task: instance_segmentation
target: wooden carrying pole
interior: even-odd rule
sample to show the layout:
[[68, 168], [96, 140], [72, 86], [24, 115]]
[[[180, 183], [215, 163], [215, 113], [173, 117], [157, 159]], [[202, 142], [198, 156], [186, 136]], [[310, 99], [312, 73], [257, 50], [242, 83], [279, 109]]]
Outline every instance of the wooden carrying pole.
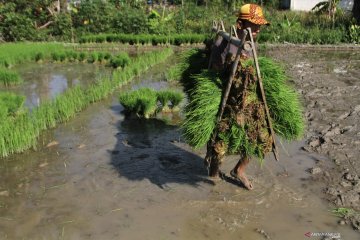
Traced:
[[258, 80], [258, 83], [260, 88], [262, 100], [264, 104], [265, 108], [266, 118], [268, 126], [271, 136], [273, 140], [273, 151], [276, 161], [279, 161], [279, 158], [277, 148], [275, 142], [275, 134], [273, 129], [269, 111], [262, 82], [259, 64], [258, 61], [257, 55], [253, 38], [251, 28], [247, 28], [248, 33], [250, 37], [251, 43], [251, 47], [253, 55], [254, 61], [256, 67], [256, 71]]
[[240, 59], [242, 48], [246, 39], [247, 31], [244, 31], [243, 37], [238, 48], [238, 49], [234, 63], [232, 65], [231, 71], [226, 88], [221, 102], [221, 107], [218, 113], [217, 122], [218, 123], [220, 122], [225, 108], [226, 104], [230, 91], [233, 81], [235, 75]]

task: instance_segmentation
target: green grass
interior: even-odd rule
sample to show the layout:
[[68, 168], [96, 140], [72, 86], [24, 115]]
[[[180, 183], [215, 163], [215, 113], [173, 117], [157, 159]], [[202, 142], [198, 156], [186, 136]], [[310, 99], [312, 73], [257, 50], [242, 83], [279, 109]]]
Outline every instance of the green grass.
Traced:
[[19, 74], [11, 70], [7, 69], [3, 67], [0, 67], [0, 85], [8, 86], [21, 84], [23, 81]]
[[[0, 102], [0, 114], [3, 118], [0, 125], [0, 156], [5, 157], [11, 154], [22, 152], [30, 148], [35, 148], [37, 144], [37, 138], [42, 130], [54, 127], [59, 123], [67, 121], [93, 102], [103, 99], [113, 92], [119, 87], [127, 83], [137, 75], [142, 73], [152, 66], [163, 61], [173, 53], [172, 49], [163, 49], [162, 51], [150, 52], [131, 60], [131, 64], [120, 70], [115, 70], [111, 78], [106, 78], [100, 79], [95, 83], [86, 88], [79, 87], [79, 86], [69, 89], [61, 95], [57, 96], [54, 100], [44, 102], [38, 107], [33, 109], [32, 112], [26, 111], [21, 114], [9, 114], [9, 112], [19, 113], [17, 109], [22, 109], [15, 106], [22, 106], [18, 99], [10, 112], [7, 103], [4, 104]], [[11, 98], [7, 96], [5, 99]]]
[[263, 28], [258, 38], [258, 42], [263, 43], [263, 42], [282, 43], [286, 42], [308, 44], [329, 44], [350, 43], [352, 42], [351, 31], [351, 16], [344, 14], [336, 14], [336, 18], [334, 24], [332, 22], [328, 17], [311, 12], [280, 11], [273, 11], [268, 15], [268, 19], [272, 24]]

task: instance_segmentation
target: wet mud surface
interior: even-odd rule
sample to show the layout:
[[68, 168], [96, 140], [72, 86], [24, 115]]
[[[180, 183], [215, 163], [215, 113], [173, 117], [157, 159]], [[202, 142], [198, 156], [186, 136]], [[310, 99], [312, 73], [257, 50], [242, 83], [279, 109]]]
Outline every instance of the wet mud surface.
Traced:
[[[360, 146], [360, 49], [350, 51], [316, 50], [292, 50], [288, 49], [285, 54], [279, 54], [277, 50], [269, 51], [269, 56], [274, 56], [280, 61], [285, 62], [288, 70], [291, 75], [296, 87], [303, 97], [305, 105], [305, 116], [308, 122], [305, 151], [318, 153], [328, 157], [327, 161], [318, 161], [312, 171], [315, 179], [326, 183], [325, 193], [327, 199], [331, 201], [335, 207], [343, 207], [350, 208], [360, 211], [360, 164], [359, 160]], [[345, 221], [356, 229], [360, 231], [360, 214], [358, 213]], [[334, 163], [333, 165], [327, 165], [328, 161]]]
[[[44, 134], [40, 140], [44, 144], [56, 141], [51, 147], [41, 147], [36, 151], [30, 151], [1, 160], [0, 171], [0, 239], [307, 239], [304, 233], [339, 233], [342, 239], [356, 239], [360, 236], [348, 225], [338, 225], [339, 219], [332, 214], [329, 202], [323, 200], [324, 192], [332, 186], [341, 191], [339, 182], [345, 181], [343, 175], [344, 166], [355, 179], [354, 168], [342, 162], [338, 165], [332, 159], [331, 150], [323, 151], [321, 146], [310, 145], [312, 139], [325, 137], [318, 132], [325, 129], [328, 120], [340, 128], [340, 137], [331, 137], [337, 140], [347, 136], [346, 141], [351, 141], [353, 137], [359, 137], [356, 118], [353, 119], [355, 134], [348, 131], [342, 133], [341, 129], [352, 123], [343, 121], [351, 121], [351, 114], [341, 122], [336, 122], [337, 107], [345, 112], [355, 109], [358, 93], [354, 90], [341, 97], [322, 106], [323, 114], [335, 114], [323, 119], [316, 117], [319, 109], [311, 107], [310, 101], [319, 101], [323, 98], [319, 91], [309, 95], [316, 88], [322, 89], [324, 95], [328, 94], [326, 87], [335, 87], [327, 83], [334, 81], [340, 89], [350, 89], [355, 86], [342, 85], [343, 77], [335, 74], [329, 69], [325, 71], [316, 56], [312, 59], [298, 51], [288, 57], [269, 50], [267, 54], [285, 62], [294, 82], [304, 98], [309, 127], [304, 141], [280, 144], [280, 163], [269, 155], [262, 166], [254, 158], [247, 173], [255, 185], [254, 191], [248, 191], [228, 175], [237, 160], [238, 156], [228, 156], [221, 168], [224, 173], [224, 179], [216, 181], [207, 177], [207, 173], [202, 164], [206, 149], [194, 151], [183, 142], [177, 125], [181, 118], [177, 115], [164, 114], [156, 119], [142, 120], [125, 117], [115, 94], [111, 99], [92, 105], [74, 119]], [[143, 77], [136, 80], [132, 86], [126, 86], [123, 90], [145, 85], [158, 86], [163, 76], [155, 68]], [[347, 69], [349, 79], [358, 78], [358, 71], [349, 72], [353, 67], [358, 69], [357, 60], [345, 59], [342, 66], [356, 62]], [[350, 144], [349, 151], [356, 157], [357, 148]], [[302, 73], [314, 71], [301, 79]], [[310, 121], [309, 113], [315, 114]], [[344, 105], [336, 105], [343, 100]], [[323, 239], [318, 236], [310, 239]], [[307, 64], [314, 67], [306, 68]], [[336, 90], [332, 89], [335, 97]]]

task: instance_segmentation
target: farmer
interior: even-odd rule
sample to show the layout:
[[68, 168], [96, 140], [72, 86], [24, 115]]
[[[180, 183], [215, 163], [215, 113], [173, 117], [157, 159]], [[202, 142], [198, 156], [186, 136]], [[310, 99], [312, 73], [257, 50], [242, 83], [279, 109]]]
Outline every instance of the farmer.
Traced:
[[[263, 106], [255, 105], [256, 110], [246, 110], [244, 104], [238, 99], [243, 99], [243, 103], [246, 94], [243, 82], [244, 74], [238, 72], [239, 79], [235, 79], [235, 83], [231, 88], [226, 107], [223, 116], [216, 129], [217, 135], [214, 139], [210, 139], [207, 145], [207, 152], [204, 163], [209, 167], [209, 176], [214, 177], [219, 177], [219, 167], [228, 149], [228, 147], [225, 142], [218, 135], [228, 130], [231, 126], [232, 122], [224, 119], [234, 118], [234, 114], [238, 125], [239, 125], [243, 122], [244, 114], [253, 115], [257, 111], [263, 113]], [[242, 40], [243, 29], [251, 28], [253, 38], [255, 40], [260, 31], [261, 26], [270, 24], [264, 17], [261, 7], [255, 4], [245, 4], [240, 9], [236, 23], [238, 37]], [[228, 66], [231, 66], [233, 60], [234, 60], [237, 50], [235, 46], [228, 46], [228, 41], [224, 39], [220, 39], [221, 42], [216, 43], [212, 50], [212, 61], [211, 65], [212, 69], [220, 70], [224, 69], [229, 71]], [[249, 155], [245, 152], [240, 152], [241, 158], [235, 166], [230, 172], [231, 176], [235, 178], [242, 183], [245, 188], [249, 190], [253, 189], [252, 185], [245, 174], [245, 170], [250, 160]], [[266, 136], [264, 141], [259, 143], [264, 145], [264, 153], [271, 150], [272, 139], [270, 141], [270, 136]], [[243, 50], [241, 54], [241, 58], [240, 63], [251, 57], [251, 53]], [[246, 84], [256, 84], [256, 77], [254, 77], [254, 73], [250, 73], [250, 82]], [[256, 125], [267, 129], [266, 123], [255, 119]], [[259, 139], [259, 133], [257, 132], [252, 133], [246, 132], [247, 135], [254, 135], [253, 139]], [[246, 40], [251, 40], [248, 35]], [[239, 83], [235, 84], [237, 80]], [[256, 129], [259, 131], [260, 127]], [[236, 106], [240, 104], [241, 106]]]

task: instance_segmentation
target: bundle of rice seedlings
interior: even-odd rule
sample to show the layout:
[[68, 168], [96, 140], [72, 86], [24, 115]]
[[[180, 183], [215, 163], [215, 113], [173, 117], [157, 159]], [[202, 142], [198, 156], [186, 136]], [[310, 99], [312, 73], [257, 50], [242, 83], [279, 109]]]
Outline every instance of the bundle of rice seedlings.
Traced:
[[0, 84], [7, 86], [16, 85], [21, 84], [23, 81], [19, 74], [15, 72], [5, 68], [1, 67], [0, 68]]
[[[298, 139], [302, 136], [304, 129], [304, 122], [302, 114], [302, 107], [297, 94], [286, 82], [286, 76], [281, 66], [266, 58], [259, 58], [259, 64], [262, 72], [263, 82], [266, 97], [275, 132], [281, 137], [288, 140]], [[200, 74], [193, 77], [195, 81], [193, 89], [189, 91], [189, 102], [185, 109], [185, 114], [186, 118], [182, 128], [185, 139], [193, 148], [198, 148], [205, 145], [210, 138], [216, 124], [216, 117], [221, 100], [222, 88], [220, 77], [215, 74], [208, 71], [205, 71]], [[231, 127], [223, 134], [219, 137], [228, 144], [228, 153], [234, 153], [239, 151], [262, 158], [263, 149], [267, 147], [266, 141], [262, 144], [250, 140], [244, 133], [248, 134], [254, 131], [252, 123], [241, 126], [229, 120], [228, 127]], [[260, 104], [260, 97], [249, 94], [245, 100], [253, 105]], [[260, 136], [267, 129], [258, 129]], [[258, 93], [258, 89], [252, 89], [253, 93]], [[249, 60], [246, 64], [250, 65], [252, 64]]]
[[80, 52], [78, 55], [78, 59], [81, 63], [82, 62], [86, 59], [87, 56], [85, 52]]
[[42, 52], [40, 52], [36, 54], [35, 57], [35, 61], [37, 62], [44, 59], [44, 53]]
[[120, 94], [119, 98], [119, 102], [122, 104], [126, 111], [137, 114], [139, 116], [147, 118], [154, 114], [157, 108], [157, 96], [156, 92], [152, 89], [148, 88], [142, 88], [137, 90]]
[[168, 90], [161, 90], [163, 91], [159, 91], [155, 94], [157, 94], [157, 100], [160, 102], [161, 106], [161, 110], [164, 111], [169, 111], [169, 106], [172, 93], [172, 91]]
[[191, 91], [188, 92], [190, 101], [185, 108], [185, 120], [182, 126], [183, 135], [187, 143], [193, 147], [198, 148], [204, 146], [210, 138], [216, 125], [216, 117], [221, 99], [222, 84], [218, 74], [207, 70], [199, 74], [193, 76], [195, 83]]
[[89, 54], [87, 60], [88, 63], [96, 63], [94, 62], [98, 61], [98, 54], [97, 52], [93, 52]]
[[266, 97], [271, 116], [274, 123], [273, 126], [276, 133], [281, 137], [287, 140], [292, 140], [299, 139], [304, 135], [305, 125], [303, 115], [303, 106], [297, 93], [293, 87], [289, 85], [286, 81], [288, 77], [286, 75], [283, 67], [270, 59], [261, 57], [263, 58], [259, 58], [259, 63], [261, 70]]
[[155, 92], [157, 93], [157, 100], [160, 102], [162, 111], [167, 111], [174, 110], [181, 102], [184, 98], [184, 94], [181, 92], [173, 90], [163, 90]]
[[171, 109], [173, 110], [181, 103], [184, 98], [184, 94], [182, 92], [176, 91], [170, 91], [169, 93], [170, 97]]
[[110, 59], [110, 64], [113, 68], [117, 68], [119, 67], [123, 68], [130, 63], [130, 58], [128, 54], [124, 52], [123, 52], [119, 54]]

